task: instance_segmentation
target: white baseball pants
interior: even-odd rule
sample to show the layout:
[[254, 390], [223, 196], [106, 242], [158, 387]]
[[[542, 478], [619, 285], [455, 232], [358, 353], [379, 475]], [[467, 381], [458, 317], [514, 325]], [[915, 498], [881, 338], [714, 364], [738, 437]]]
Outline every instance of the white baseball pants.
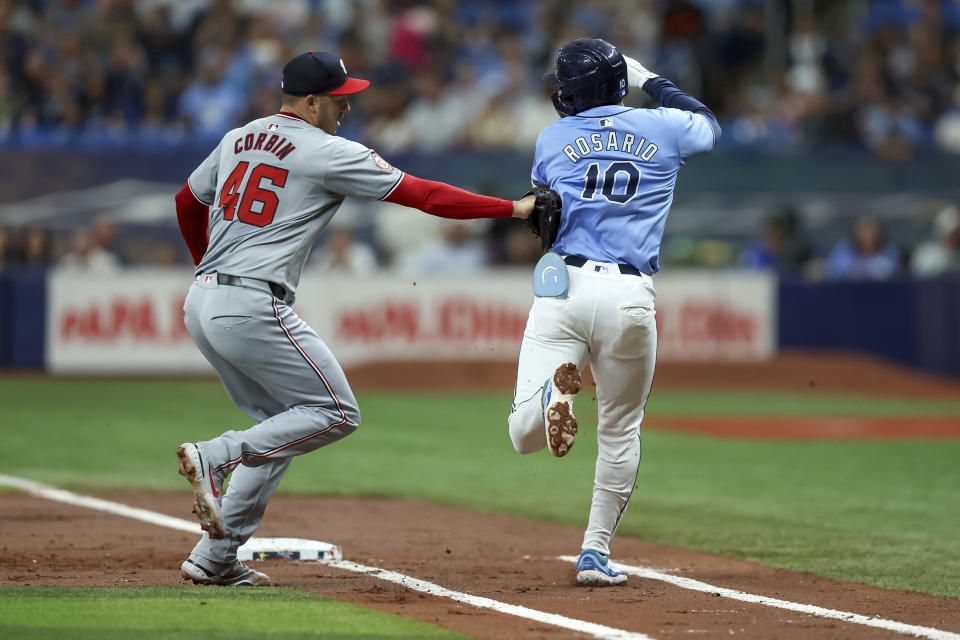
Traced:
[[520, 350], [517, 378], [512, 410], [508, 419], [510, 436], [517, 451], [522, 454], [533, 453], [546, 447], [542, 399], [545, 383], [561, 363], [574, 362], [582, 371], [588, 361], [597, 386], [598, 412], [598, 451], [591, 511], [582, 547], [609, 555], [609, 546], [634, 488], [641, 455], [640, 428], [654, 373], [657, 341], [654, 304], [655, 292], [651, 276], [621, 274], [616, 264], [588, 261], [581, 267], [568, 266], [570, 285], [568, 299], [536, 298], [530, 311]]

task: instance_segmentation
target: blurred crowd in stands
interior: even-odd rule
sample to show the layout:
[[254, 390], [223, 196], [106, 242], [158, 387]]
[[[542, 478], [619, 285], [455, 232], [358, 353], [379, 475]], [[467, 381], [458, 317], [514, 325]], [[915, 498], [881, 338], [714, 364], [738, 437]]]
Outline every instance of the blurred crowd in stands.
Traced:
[[908, 274], [921, 278], [960, 274], [960, 213], [955, 206], [941, 208], [933, 219], [929, 237], [909, 250], [890, 241], [881, 222], [876, 217], [866, 216], [858, 218], [853, 225], [848, 238], [837, 243], [826, 255], [818, 256], [803, 229], [801, 221], [794, 208], [786, 207], [769, 217], [764, 225], [761, 237], [747, 246], [739, 256], [738, 263], [742, 267], [771, 270], [785, 277], [801, 277], [808, 280], [883, 280]]
[[[8, 144], [31, 145], [111, 142], [151, 145], [217, 138], [238, 123], [277, 111], [280, 66], [294, 54], [309, 49], [330, 49], [342, 54], [350, 73], [373, 80], [373, 88], [355, 104], [342, 133], [386, 152], [460, 147], [530, 149], [541, 127], [556, 118], [540, 79], [560, 43], [583, 35], [605, 37], [713, 107], [725, 129], [724, 147], [805, 150], [832, 144], [861, 145], [886, 158], [905, 159], [916, 150], [935, 148], [960, 153], [960, 6], [953, 0], [598, 0], [592, 2], [467, 0], [0, 0], [0, 133]], [[634, 91], [632, 104], [642, 104], [645, 97]]]
[[[922, 278], [960, 275], [960, 211], [954, 206], [943, 207], [933, 218], [927, 237], [916, 246], [906, 246], [890, 241], [879, 218], [863, 215], [854, 222], [848, 237], [820, 251], [804, 229], [802, 220], [793, 207], [786, 206], [768, 216], [759, 238], [738, 249], [729, 243], [706, 240], [698, 245], [700, 256], [690, 261], [666, 244], [660, 261], [667, 267], [690, 266], [736, 267], [771, 271], [781, 277], [818, 281], [843, 280], [876, 281], [907, 276]], [[539, 240], [517, 221], [451, 221], [413, 214], [416, 218], [389, 213], [377, 219], [392, 222], [368, 233], [346, 224], [332, 224], [307, 263], [306, 272], [366, 277], [388, 270], [413, 277], [460, 276], [491, 268], [531, 265], [540, 257]], [[77, 272], [107, 275], [125, 267], [187, 265], [190, 259], [179, 238], [117, 237], [116, 225], [107, 217], [99, 217], [93, 225], [58, 234], [39, 226], [0, 228], [0, 270], [41, 271], [51, 267]]]
[[[511, 2], [491, 0], [0, 0], [0, 149], [211, 147], [230, 127], [278, 111], [280, 70], [285, 60], [307, 49], [329, 49], [341, 54], [351, 74], [372, 80], [372, 87], [354, 100], [340, 133], [387, 154], [424, 153], [453, 149], [510, 150], [531, 155], [537, 134], [557, 117], [541, 80], [560, 44], [579, 36], [603, 36], [704, 101], [717, 113], [724, 129], [721, 147], [771, 153], [817, 153], [828, 147], [859, 147], [887, 161], [902, 161], [931, 150], [960, 153], [960, 4], [954, 0], [621, 0]], [[960, 270], [960, 214], [951, 206], [930, 217], [928, 238], [920, 244], [889, 241], [881, 219], [865, 215], [854, 224], [848, 238], [831, 247], [814, 246], [795, 207], [771, 213], [754, 241], [745, 246], [705, 242], [696, 261], [665, 243], [664, 265], [746, 266], [809, 279], [883, 279], [908, 274], [924, 277]], [[463, 224], [420, 218], [415, 226], [395, 217], [378, 221], [380, 228], [332, 225], [307, 268], [367, 275], [388, 266], [414, 275], [530, 263], [539, 255], [536, 239], [511, 221]], [[0, 268], [61, 268], [107, 273], [126, 266], [184, 264], [189, 258], [178, 238], [121, 238], [108, 216], [83, 228], [53, 230], [35, 225], [0, 227]], [[631, 106], [650, 106], [640, 91], [626, 98]]]
[[[334, 221], [311, 254], [306, 268], [308, 272], [365, 276], [388, 270], [412, 276], [448, 275], [457, 276], [493, 267], [530, 266], [540, 257], [539, 240], [515, 220], [471, 221], [444, 220], [415, 213], [406, 216], [392, 212], [377, 219], [391, 222], [376, 228], [360, 228]], [[101, 216], [92, 225], [54, 231], [41, 225], [0, 227], [0, 270], [41, 273], [49, 268], [107, 276], [124, 268], [178, 266], [189, 265], [189, 257], [183, 242], [173, 231], [159, 234], [154, 230], [144, 233], [142, 228], [124, 230], [106, 216]]]

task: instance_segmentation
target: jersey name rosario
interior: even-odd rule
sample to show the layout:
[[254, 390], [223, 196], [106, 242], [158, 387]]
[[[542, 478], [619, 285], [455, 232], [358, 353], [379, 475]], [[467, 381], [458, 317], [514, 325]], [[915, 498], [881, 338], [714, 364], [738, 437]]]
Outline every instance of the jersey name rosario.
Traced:
[[[624, 132], [621, 138], [617, 130], [609, 130], [605, 135], [599, 132], [591, 134], [588, 141], [586, 136], [579, 136], [571, 143], [566, 144], [562, 149], [563, 153], [575, 164], [584, 157], [589, 156], [592, 152], [617, 151], [639, 157], [644, 161], [650, 161], [655, 155], [659, 148], [655, 143], [647, 141], [646, 137], [640, 137], [638, 142], [635, 134]], [[613, 121], [606, 119], [600, 119], [600, 126], [611, 126]]]

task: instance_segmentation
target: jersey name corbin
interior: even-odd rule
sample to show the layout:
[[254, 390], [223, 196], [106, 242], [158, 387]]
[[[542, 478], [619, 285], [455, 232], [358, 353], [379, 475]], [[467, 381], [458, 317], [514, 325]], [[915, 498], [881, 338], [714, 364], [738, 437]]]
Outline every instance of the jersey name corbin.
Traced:
[[284, 137], [276, 134], [259, 133], [256, 137], [253, 133], [249, 133], [244, 136], [237, 138], [234, 143], [233, 147], [235, 155], [245, 151], [263, 151], [270, 152], [280, 160], [284, 160], [290, 153], [296, 149], [295, 145]]
[[[634, 133], [623, 133], [622, 140], [615, 129], [604, 134], [600, 133], [594, 133], [589, 136], [589, 143], [585, 136], [578, 137], [570, 144], [566, 144], [562, 149], [563, 153], [574, 163], [595, 151], [617, 151], [639, 157], [644, 161], [650, 161], [659, 149], [658, 145], [647, 141], [646, 137], [640, 137], [638, 142]], [[600, 119], [600, 127], [610, 126], [610, 120]]]

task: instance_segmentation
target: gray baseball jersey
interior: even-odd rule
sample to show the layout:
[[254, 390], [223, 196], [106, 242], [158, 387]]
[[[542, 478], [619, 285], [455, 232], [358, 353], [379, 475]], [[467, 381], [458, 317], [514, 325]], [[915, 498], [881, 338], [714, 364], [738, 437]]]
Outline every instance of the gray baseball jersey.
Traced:
[[[293, 295], [311, 247], [347, 195], [371, 200], [385, 197], [398, 185], [403, 175], [366, 146], [327, 134], [298, 117], [281, 113], [257, 120], [230, 132], [187, 180], [196, 199], [209, 204], [209, 242], [184, 305], [184, 322], [199, 349], [215, 368], [231, 398], [246, 415], [259, 423], [249, 429], [228, 431], [210, 440], [196, 443], [210, 474], [212, 495], [219, 501], [226, 538], [213, 540], [206, 533], [191, 552], [190, 561], [210, 569], [233, 566], [237, 550], [258, 527], [268, 501], [293, 457], [336, 442], [356, 429], [360, 419], [356, 400], [338, 362], [317, 333], [290, 308], [291, 294], [279, 299], [250, 281], [265, 281], [281, 285]], [[212, 272], [250, 279], [244, 286], [221, 284]], [[232, 479], [222, 496], [215, 487], [229, 474]]]
[[226, 134], [219, 145], [189, 177], [188, 183], [197, 200], [209, 204], [209, 244], [196, 273], [215, 272], [254, 278], [282, 285], [290, 294], [294, 293], [310, 250], [346, 196], [368, 199], [382, 199], [396, 187], [403, 174], [366, 146], [327, 133], [292, 115], [276, 114], [249, 123]]

